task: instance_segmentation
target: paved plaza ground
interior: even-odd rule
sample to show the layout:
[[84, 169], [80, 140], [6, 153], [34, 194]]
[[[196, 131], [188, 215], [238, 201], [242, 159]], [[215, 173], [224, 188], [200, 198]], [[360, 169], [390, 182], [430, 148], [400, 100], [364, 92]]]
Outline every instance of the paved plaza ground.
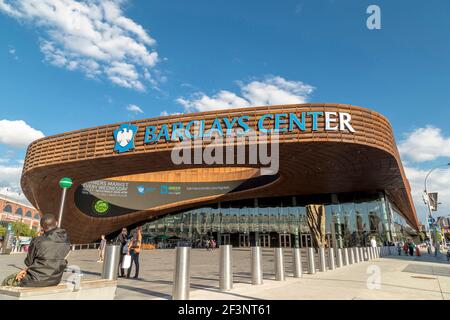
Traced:
[[[319, 272], [314, 275], [304, 274], [302, 279], [292, 279], [292, 257], [290, 248], [285, 251], [287, 281], [274, 281], [274, 262], [273, 249], [264, 249], [263, 254], [264, 284], [259, 286], [251, 286], [250, 267], [250, 250], [234, 248], [233, 253], [234, 277], [234, 289], [225, 293], [219, 290], [219, 275], [218, 271], [219, 251], [210, 252], [203, 249], [191, 249], [191, 299], [311, 299], [315, 300], [330, 299], [358, 300], [373, 299], [399, 299], [403, 300], [420, 299], [428, 299], [445, 300], [450, 299], [450, 265], [443, 254], [436, 258], [425, 253], [420, 257], [393, 256], [352, 265], [326, 272]], [[145, 250], [141, 254], [141, 266], [140, 279], [119, 279], [116, 295], [116, 299], [171, 299], [175, 249]], [[83, 279], [100, 278], [103, 264], [97, 263], [98, 250], [82, 250], [72, 252], [69, 258], [69, 265], [79, 266], [83, 273]], [[1, 279], [23, 267], [24, 254], [0, 255], [0, 275]], [[303, 262], [303, 270], [306, 271], [306, 257], [304, 251]]]

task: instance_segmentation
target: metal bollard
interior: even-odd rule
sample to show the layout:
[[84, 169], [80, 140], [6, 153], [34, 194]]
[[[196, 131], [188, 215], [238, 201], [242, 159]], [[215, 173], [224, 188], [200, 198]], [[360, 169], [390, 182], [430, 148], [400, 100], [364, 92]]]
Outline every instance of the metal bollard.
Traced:
[[343, 263], [342, 250], [343, 249], [339, 248], [337, 250], [337, 268], [339, 268], [343, 267]]
[[179, 243], [176, 249], [176, 254], [173, 285], [172, 296], [172, 300], [189, 300], [190, 288], [190, 252], [191, 248], [189, 244], [185, 243]]
[[335, 260], [334, 248], [329, 248], [328, 251], [329, 267], [330, 270], [334, 270], [336, 269]]
[[220, 276], [219, 285], [220, 290], [225, 291], [231, 290], [233, 287], [233, 280], [232, 257], [232, 245], [220, 245], [220, 261], [219, 272]]
[[349, 252], [349, 258], [350, 258], [349, 260], [350, 264], [354, 264], [355, 262], [355, 257], [353, 248], [348, 248]]
[[262, 254], [261, 247], [257, 246], [253, 247], [251, 247], [251, 265], [252, 281], [252, 285], [261, 285], [263, 284], [263, 280], [262, 259]]
[[120, 259], [121, 251], [121, 244], [108, 244], [105, 249], [105, 255], [103, 265], [102, 274], [102, 278], [110, 280], [116, 280], [118, 275], [118, 268]]
[[355, 261], [355, 263], [359, 263], [360, 262], [359, 249], [360, 248], [356, 247], [352, 249], [354, 249]]
[[370, 259], [373, 260], [375, 259], [375, 256], [374, 247], [371, 246], [370, 249]]
[[363, 248], [365, 249], [365, 261], [370, 261], [370, 259], [369, 248], [367, 247]]
[[364, 262], [365, 260], [364, 249], [363, 247], [359, 247], [359, 250], [361, 262]]
[[276, 248], [274, 249], [275, 261], [275, 280], [278, 281], [284, 281], [285, 279], [284, 260], [284, 253], [283, 248]]
[[381, 258], [381, 247], [377, 247], [377, 252], [378, 258]]
[[294, 275], [293, 273], [294, 278], [301, 278], [302, 276], [302, 270], [301, 253], [301, 249], [299, 248], [293, 248], [293, 259]]
[[325, 252], [325, 248], [321, 247], [319, 249], [319, 259], [320, 271], [322, 272], [326, 272], [327, 270], [326, 256]]
[[314, 249], [310, 247], [309, 249], [308, 247], [308, 273], [310, 274], [314, 274], [316, 273], [315, 266], [315, 262]]
[[344, 265], [347, 266], [349, 265], [349, 259], [348, 248], [343, 248], [344, 258]]

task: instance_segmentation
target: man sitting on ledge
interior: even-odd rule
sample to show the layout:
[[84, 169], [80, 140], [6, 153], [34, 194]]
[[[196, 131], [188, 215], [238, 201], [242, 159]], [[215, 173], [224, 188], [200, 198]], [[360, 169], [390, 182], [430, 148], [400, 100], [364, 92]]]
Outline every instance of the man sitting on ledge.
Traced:
[[57, 227], [58, 223], [53, 214], [45, 214], [41, 219], [40, 224], [44, 234], [33, 239], [30, 244], [27, 256], [24, 262], [27, 267], [18, 273], [9, 276], [3, 281], [2, 286], [38, 287], [57, 286], [60, 282], [67, 264], [67, 257], [70, 252], [70, 245], [68, 241], [66, 231]]

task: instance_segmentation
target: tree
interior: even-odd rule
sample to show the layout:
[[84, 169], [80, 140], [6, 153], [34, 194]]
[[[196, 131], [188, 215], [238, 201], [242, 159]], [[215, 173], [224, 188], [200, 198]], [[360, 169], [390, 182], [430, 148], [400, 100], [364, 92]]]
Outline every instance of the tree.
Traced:
[[426, 238], [426, 235], [422, 230], [418, 235], [421, 242], [424, 242]]
[[307, 219], [308, 225], [310, 229], [313, 242], [320, 248], [325, 247], [326, 237], [326, 221], [325, 206], [323, 205], [312, 204], [306, 206]]
[[31, 237], [35, 236], [36, 232], [35, 230], [30, 229], [28, 225], [22, 222], [14, 222], [12, 223], [13, 227], [13, 231], [15, 235], [16, 236], [20, 236]]

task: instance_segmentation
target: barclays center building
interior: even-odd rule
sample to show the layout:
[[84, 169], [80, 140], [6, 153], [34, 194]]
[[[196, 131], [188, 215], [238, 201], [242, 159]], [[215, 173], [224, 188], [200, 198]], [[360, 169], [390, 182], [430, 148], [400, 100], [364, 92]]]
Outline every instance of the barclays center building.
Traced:
[[[256, 107], [168, 116], [89, 128], [43, 138], [32, 143], [27, 151], [21, 183], [28, 200], [43, 213], [57, 213], [60, 193], [55, 186], [63, 176], [71, 177], [75, 185], [68, 191], [62, 227], [67, 230], [72, 243], [85, 243], [96, 241], [102, 233], [112, 238], [123, 227], [143, 226], [145, 242], [168, 247], [180, 239], [189, 239], [196, 247], [208, 239], [215, 239], [218, 243], [246, 247], [258, 244], [265, 247], [314, 246], [318, 243], [340, 247], [363, 246], [373, 237], [381, 244], [417, 235], [419, 226], [409, 184], [406, 178], [391, 126], [385, 117], [371, 110], [346, 104], [301, 104]], [[240, 131], [238, 137], [228, 134], [234, 130]], [[267, 152], [272, 158], [260, 157]], [[218, 136], [220, 143], [211, 144]], [[253, 138], [246, 138], [251, 131]]]

